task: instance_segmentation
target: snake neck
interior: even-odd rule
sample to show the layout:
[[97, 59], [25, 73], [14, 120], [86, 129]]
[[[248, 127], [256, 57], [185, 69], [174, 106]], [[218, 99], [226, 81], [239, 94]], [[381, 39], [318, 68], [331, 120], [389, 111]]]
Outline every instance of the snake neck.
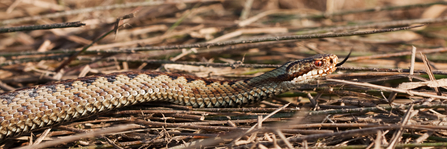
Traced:
[[275, 94], [276, 94], [293, 89], [298, 87], [296, 83], [291, 83], [290, 80], [292, 80], [288, 77], [287, 72], [287, 64], [286, 64], [281, 67], [275, 69], [265, 73], [259, 76], [244, 80], [253, 87], [266, 86], [270, 86], [276, 92], [271, 92]]
[[[245, 89], [244, 92], [240, 92], [239, 94], [246, 94], [253, 96], [249, 100], [243, 99], [240, 101], [247, 102], [255, 102], [261, 100], [267, 99], [284, 92], [298, 88], [302, 84], [308, 83], [317, 79], [315, 78], [311, 78], [305, 81], [299, 83], [291, 81], [297, 77], [291, 77], [288, 73], [287, 69], [292, 62], [289, 62], [280, 67], [265, 73], [259, 76], [244, 80], [240, 81], [237, 81], [230, 87], [235, 88], [241, 88]], [[311, 70], [303, 70], [303, 74], [307, 73]]]
[[235, 95], [234, 101], [238, 104], [232, 105], [231, 104], [228, 106], [240, 106], [247, 103], [251, 103], [269, 98], [294, 88], [287, 80], [287, 78], [282, 74], [286, 74], [286, 69], [283, 67], [281, 67], [265, 73], [259, 76], [244, 80], [237, 81], [228, 84], [232, 84], [230, 87], [236, 91], [232, 93]]

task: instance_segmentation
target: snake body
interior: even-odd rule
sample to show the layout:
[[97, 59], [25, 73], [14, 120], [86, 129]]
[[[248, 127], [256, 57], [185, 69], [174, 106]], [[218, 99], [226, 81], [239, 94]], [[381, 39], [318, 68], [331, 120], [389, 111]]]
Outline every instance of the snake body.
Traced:
[[324, 54], [288, 62], [280, 67], [256, 77], [250, 79], [235, 81], [223, 81], [178, 74], [146, 71], [118, 73], [88, 77], [64, 81], [22, 89], [0, 95], [0, 140], [17, 136], [24, 133], [79, 119], [100, 112], [149, 101], [168, 101], [177, 104], [195, 107], [235, 107], [265, 99], [297, 87], [302, 84], [312, 81], [335, 71], [338, 58], [332, 54]]

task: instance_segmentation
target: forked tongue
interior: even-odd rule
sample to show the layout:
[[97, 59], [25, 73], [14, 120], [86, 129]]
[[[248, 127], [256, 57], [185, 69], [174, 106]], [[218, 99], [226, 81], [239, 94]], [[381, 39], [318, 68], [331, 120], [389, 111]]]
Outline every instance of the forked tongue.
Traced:
[[351, 52], [352, 52], [352, 48], [351, 50], [347, 56], [346, 56], [344, 60], [337, 64], [336, 63], [336, 67], [340, 66], [345, 63], [350, 56]]

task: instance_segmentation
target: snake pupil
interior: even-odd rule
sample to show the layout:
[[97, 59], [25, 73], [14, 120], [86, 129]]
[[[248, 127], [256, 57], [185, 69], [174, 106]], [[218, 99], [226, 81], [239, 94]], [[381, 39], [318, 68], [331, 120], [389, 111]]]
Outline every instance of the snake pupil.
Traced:
[[314, 60], [314, 65], [319, 67], [322, 66], [323, 62], [320, 60], [316, 60], [315, 62]]

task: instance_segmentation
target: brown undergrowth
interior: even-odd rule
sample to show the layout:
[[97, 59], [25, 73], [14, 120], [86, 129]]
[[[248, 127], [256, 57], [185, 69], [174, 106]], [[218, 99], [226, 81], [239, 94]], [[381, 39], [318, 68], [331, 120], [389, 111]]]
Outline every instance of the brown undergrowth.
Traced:
[[[157, 1], [128, 1], [104, 0], [92, 1], [9, 0], [0, 2], [0, 33], [0, 90], [5, 92], [50, 82], [118, 72], [146, 70], [166, 71], [217, 79], [244, 79], [257, 76], [288, 61], [323, 53], [333, 53], [343, 58], [352, 50], [351, 58], [332, 75], [323, 80], [302, 86], [297, 90], [290, 91], [268, 100], [238, 108], [195, 108], [164, 103], [147, 103], [99, 114], [80, 120], [4, 141], [2, 147], [45, 148], [51, 147], [64, 148], [282, 148], [378, 148], [433, 147], [447, 146], [446, 102], [446, 82], [444, 78], [447, 74], [446, 43], [446, 3], [442, 1], [396, 1], [298, 0], [254, 0], [236, 1], [211, 0]], [[412, 29], [399, 27], [413, 27], [421, 24], [425, 25]]]

